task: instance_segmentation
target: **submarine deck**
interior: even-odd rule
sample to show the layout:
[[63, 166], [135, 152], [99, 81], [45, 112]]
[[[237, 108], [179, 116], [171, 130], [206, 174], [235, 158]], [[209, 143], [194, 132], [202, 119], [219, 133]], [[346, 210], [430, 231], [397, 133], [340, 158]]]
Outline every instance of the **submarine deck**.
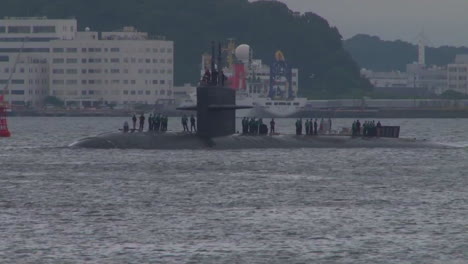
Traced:
[[378, 138], [356, 137], [341, 135], [320, 135], [316, 136], [302, 135], [242, 135], [238, 134], [227, 136], [211, 138], [201, 138], [195, 134], [185, 133], [155, 133], [151, 132], [129, 133], [108, 133], [82, 139], [69, 145], [73, 147], [105, 149], [159, 149], [163, 150], [192, 149], [257, 149], [280, 148], [286, 149], [290, 148], [447, 148], [448, 146], [424, 140], [396, 138]]

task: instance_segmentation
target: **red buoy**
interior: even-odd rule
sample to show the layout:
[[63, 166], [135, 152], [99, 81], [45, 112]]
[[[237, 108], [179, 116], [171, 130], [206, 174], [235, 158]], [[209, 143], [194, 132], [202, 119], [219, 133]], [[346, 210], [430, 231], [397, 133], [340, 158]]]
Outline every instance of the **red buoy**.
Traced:
[[10, 137], [11, 135], [10, 131], [8, 129], [6, 115], [6, 111], [8, 107], [7, 103], [3, 101], [3, 95], [0, 95], [0, 137]]

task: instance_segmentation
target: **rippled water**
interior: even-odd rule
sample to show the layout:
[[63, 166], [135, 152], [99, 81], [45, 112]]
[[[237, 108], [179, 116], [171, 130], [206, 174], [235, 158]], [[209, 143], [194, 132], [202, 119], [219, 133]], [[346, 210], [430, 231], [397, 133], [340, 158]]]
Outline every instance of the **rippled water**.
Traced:
[[[384, 124], [402, 125], [402, 137], [424, 138], [461, 147], [454, 149], [326, 149], [215, 151], [156, 151], [68, 149], [67, 145], [80, 138], [113, 130], [123, 122], [122, 118], [17, 118], [9, 119], [13, 137], [0, 140], [0, 263], [468, 263], [468, 119], [405, 119], [383, 120]], [[292, 133], [294, 120], [277, 120], [279, 131]], [[179, 121], [170, 120], [170, 130], [180, 130]], [[335, 120], [335, 126], [348, 125], [352, 120]]]

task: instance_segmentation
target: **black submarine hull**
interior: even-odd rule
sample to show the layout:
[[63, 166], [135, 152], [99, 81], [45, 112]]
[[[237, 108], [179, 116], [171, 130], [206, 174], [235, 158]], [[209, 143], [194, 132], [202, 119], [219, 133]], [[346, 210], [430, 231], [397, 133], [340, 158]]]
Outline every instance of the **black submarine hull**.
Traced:
[[337, 135], [321, 135], [317, 136], [299, 135], [276, 135], [272, 136], [268, 135], [262, 136], [241, 135], [237, 134], [210, 138], [201, 137], [194, 134], [184, 133], [154, 133], [150, 132], [136, 133], [124, 133], [120, 132], [103, 134], [98, 136], [85, 138], [71, 144], [71, 147], [102, 149], [154, 149], [167, 150], [200, 149], [217, 149], [221, 150], [238, 149], [282, 149], [305, 148], [447, 148], [448, 146], [432, 142], [421, 140], [398, 138], [376, 138], [356, 137]]

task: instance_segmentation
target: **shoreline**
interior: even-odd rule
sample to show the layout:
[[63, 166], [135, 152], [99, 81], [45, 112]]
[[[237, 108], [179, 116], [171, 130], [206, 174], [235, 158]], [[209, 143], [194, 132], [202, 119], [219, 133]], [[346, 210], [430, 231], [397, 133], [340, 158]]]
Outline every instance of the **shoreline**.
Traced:
[[[344, 118], [428, 118], [468, 118], [468, 110], [445, 110], [423, 109], [400, 109], [360, 110], [340, 110], [306, 110], [283, 118], [300, 118], [321, 117]], [[126, 117], [130, 116], [134, 113], [139, 113], [142, 111], [116, 111], [94, 112], [88, 111], [84, 112], [70, 111], [48, 111], [44, 112], [34, 111], [14, 111], [6, 114], [11, 117]], [[179, 117], [185, 114], [189, 115], [193, 113], [193, 111], [163, 111], [158, 111], [172, 117]], [[282, 118], [269, 115], [257, 116], [263, 118]]]

